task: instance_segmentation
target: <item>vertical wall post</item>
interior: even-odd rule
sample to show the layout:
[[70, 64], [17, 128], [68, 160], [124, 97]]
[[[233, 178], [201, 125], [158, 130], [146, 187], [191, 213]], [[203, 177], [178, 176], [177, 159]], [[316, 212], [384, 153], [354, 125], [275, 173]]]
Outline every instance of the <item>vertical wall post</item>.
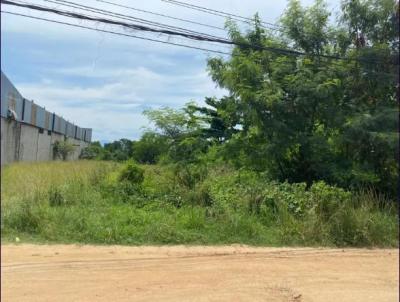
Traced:
[[55, 113], [53, 113], [52, 124], [52, 132], [54, 132], [55, 122]]
[[22, 112], [21, 121], [24, 121], [25, 117], [25, 103], [26, 101], [24, 97], [23, 99], [22, 108]]

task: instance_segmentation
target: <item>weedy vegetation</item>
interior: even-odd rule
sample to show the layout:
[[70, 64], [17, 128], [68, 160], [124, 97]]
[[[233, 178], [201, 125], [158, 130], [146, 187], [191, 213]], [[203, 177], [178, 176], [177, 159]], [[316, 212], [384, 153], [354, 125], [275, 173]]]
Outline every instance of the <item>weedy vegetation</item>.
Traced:
[[16, 236], [24, 241], [70, 243], [115, 244], [137, 245], [142, 244], [221, 244], [236, 243], [277, 246], [281, 245], [312, 246], [369, 246], [390, 247], [397, 246], [397, 213], [393, 203], [369, 191], [354, 193], [318, 181], [309, 188], [303, 183], [279, 183], [266, 179], [264, 175], [250, 171], [237, 171], [224, 165], [208, 168], [187, 167], [183, 170], [161, 165], [137, 165], [133, 161], [117, 164], [110, 162], [80, 161], [72, 162], [18, 164], [3, 168], [2, 182], [1, 229], [3, 241], [13, 241]]

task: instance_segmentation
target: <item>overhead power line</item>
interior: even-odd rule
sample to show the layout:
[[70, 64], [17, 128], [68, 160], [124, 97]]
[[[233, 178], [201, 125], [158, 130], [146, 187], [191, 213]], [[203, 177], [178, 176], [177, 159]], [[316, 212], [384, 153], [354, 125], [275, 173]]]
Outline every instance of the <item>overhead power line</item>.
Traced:
[[[225, 18], [229, 18], [236, 21], [245, 23], [250, 24], [254, 24], [254, 19], [238, 15], [217, 10], [205, 7], [203, 7], [189, 3], [175, 0], [161, 0], [161, 1], [175, 5], [185, 7], [191, 9], [218, 16]], [[288, 33], [287, 29], [279, 25], [261, 20], [260, 19], [260, 23], [263, 24], [262, 28], [266, 28], [274, 31], [278, 31], [284, 33]], [[350, 47], [354, 50], [356, 48]], [[269, 27], [273, 26], [274, 28]]]
[[2, 3], [20, 7], [28, 8], [34, 10], [52, 13], [63, 16], [81, 20], [85, 20], [103, 23], [105, 24], [116, 25], [133, 30], [164, 34], [172, 36], [178, 36], [197, 41], [205, 41], [242, 47], [248, 49], [268, 51], [284, 55], [305, 56], [321, 57], [330, 59], [352, 61], [356, 61], [370, 63], [385, 63], [381, 61], [376, 61], [353, 58], [342, 57], [330, 55], [316, 54], [309, 54], [295, 50], [261, 46], [245, 43], [241, 43], [224, 39], [207, 37], [194, 34], [184, 33], [166, 29], [157, 29], [142, 25], [123, 22], [80, 14], [68, 11], [64, 11], [30, 4], [22, 4], [6, 0], [1, 0]]
[[[231, 53], [194, 46], [166, 41], [144, 37], [107, 30], [80, 25], [75, 24], [46, 18], [33, 16], [24, 14], [6, 11], [1, 10], [0, 12], [6, 14], [18, 16], [26, 18], [38, 20], [62, 25], [99, 32], [115, 35], [137, 39], [169, 45], [181, 47], [208, 52], [225, 55], [228, 55], [236, 57], [247, 57], [244, 55]], [[372, 72], [375, 74], [393, 76], [393, 73], [389, 73], [378, 71], [369, 70], [364, 68], [360, 68], [367, 72]], [[281, 62], [280, 64], [284, 63], [289, 65], [293, 65], [293, 62]], [[329, 62], [319, 61], [318, 65], [322, 64], [326, 64]], [[271, 60], [268, 62], [272, 62]]]
[[179, 36], [193, 40], [213, 42], [234, 45], [230, 41], [224, 38], [215, 37], [207, 36], [203, 34], [193, 33], [190, 32], [188, 33], [181, 30], [165, 29], [161, 29], [142, 25], [139, 23], [144, 23], [143, 21], [135, 24], [133, 23], [128, 23], [120, 21], [82, 14], [48, 7], [44, 6], [27, 3], [19, 3], [11, 1], [5, 0], [1, 0], [1, 3], [18, 7], [26, 8], [38, 11], [51, 13], [62, 16], [81, 20], [85, 20], [107, 24], [120, 26], [131, 30], [135, 30], [169, 35], [174, 36]]
[[187, 29], [166, 24], [152, 21], [124, 14], [114, 12], [106, 10], [84, 5], [77, 3], [69, 1], [61, 0], [43, 0], [43, 1], [57, 4], [62, 5], [68, 7], [76, 8], [84, 11], [88, 11], [103, 15], [114, 17], [120, 19], [138, 22], [138, 23], [150, 25], [161, 28], [164, 28], [174, 30], [181, 32], [196, 34], [209, 37], [215, 38], [224, 39], [223, 37], [219, 37]]
[[108, 1], [100, 0], [94, 0], [98, 2], [104, 3], [118, 7], [125, 8], [136, 11], [145, 13], [170, 19], [184, 22], [196, 25], [202, 26], [219, 30], [225, 31], [225, 29], [221, 27], [211, 25], [198, 22], [191, 20], [175, 17], [168, 15], [158, 13], [151, 11], [140, 9], [130, 6], [123, 5]]
[[[182, 32], [197, 34], [202, 36], [206, 36], [215, 38], [224, 39], [223, 37], [219, 37], [212, 35], [187, 29], [166, 24], [152, 21], [145, 19], [139, 18], [129, 15], [118, 13], [112, 11], [101, 9], [94, 7], [83, 5], [74, 2], [63, 0], [41, 0], [43, 1], [60, 5], [68, 7], [76, 8], [83, 11], [88, 12], [86, 11], [97, 13], [95, 14], [110, 16], [115, 18], [137, 22], [137, 23], [150, 25], [161, 28], [165, 28], [175, 30]], [[225, 48], [230, 46], [224, 45]], [[210, 42], [204, 42], [207, 43], [212, 43]], [[22, 1], [17, 1], [20, 2]]]
[[[250, 24], [254, 23], [254, 19], [234, 14], [205, 7], [203, 7], [184, 2], [173, 0], [161, 0], [161, 1], [169, 3], [175, 5], [184, 7], [195, 10], [214, 15], [226, 18], [230, 18], [230, 19], [245, 23]], [[274, 30], [283, 30], [279, 25], [261, 20], [260, 23], [263, 24], [271, 29], [270, 27], [272, 26]]]
[[231, 54], [226, 52], [221, 51], [198, 47], [184, 44], [165, 41], [161, 40], [138, 36], [130, 34], [123, 33], [107, 30], [80, 25], [67, 22], [59, 21], [51, 19], [39, 17], [18, 13], [0, 10], [2, 14], [3, 13], [22, 17], [39, 20], [48, 22], [53, 23], [79, 28], [86, 29], [93, 31], [101, 32], [116, 35], [127, 37], [144, 40], [154, 42], [176, 46], [182, 47], [210, 52], [227, 55]]

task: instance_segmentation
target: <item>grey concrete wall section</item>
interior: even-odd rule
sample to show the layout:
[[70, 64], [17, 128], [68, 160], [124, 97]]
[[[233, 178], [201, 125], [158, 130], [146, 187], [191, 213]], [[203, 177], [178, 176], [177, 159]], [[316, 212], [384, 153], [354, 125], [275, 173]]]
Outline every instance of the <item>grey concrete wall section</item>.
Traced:
[[43, 131], [43, 133], [39, 133], [38, 136], [38, 142], [36, 158], [37, 161], [49, 161], [53, 159], [53, 149], [51, 143], [51, 133], [49, 136], [48, 131]]
[[78, 155], [78, 159], [79, 157], [79, 156], [84, 148], [88, 147], [89, 145], [90, 144], [82, 140], [79, 140], [80, 146], [79, 152]]
[[20, 143], [19, 158], [20, 161], [36, 161], [37, 155], [38, 145], [39, 133], [39, 129], [35, 127], [29, 126], [31, 125], [22, 124], [21, 127]]
[[[50, 161], [54, 159], [53, 148], [56, 141], [65, 141], [65, 135], [52, 132], [49, 132], [45, 130], [41, 131], [39, 128], [1, 117], [1, 165], [9, 164], [16, 161], [26, 161], [30, 162], [37, 161]], [[73, 153], [69, 156], [68, 160], [78, 160], [83, 149], [89, 145], [89, 143], [76, 139], [67, 137], [67, 141], [73, 144], [75, 148]]]
[[89, 144], [83, 141], [72, 138], [67, 138], [67, 141], [71, 143], [75, 148], [74, 147], [74, 152], [70, 155], [68, 159], [72, 160], [76, 160], [80, 158], [79, 157], [83, 149], [89, 145]]
[[18, 160], [19, 156], [19, 142], [21, 127], [20, 129], [20, 124], [15, 121], [9, 121], [1, 116], [1, 165], [7, 164], [12, 162]]

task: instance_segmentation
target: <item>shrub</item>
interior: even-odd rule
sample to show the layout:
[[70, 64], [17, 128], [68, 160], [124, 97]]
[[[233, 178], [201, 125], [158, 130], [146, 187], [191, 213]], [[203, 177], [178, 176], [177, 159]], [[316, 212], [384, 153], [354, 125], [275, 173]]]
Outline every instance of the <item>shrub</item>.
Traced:
[[135, 162], [131, 160], [126, 163], [121, 170], [119, 176], [119, 180], [122, 181], [126, 181], [135, 184], [142, 184], [144, 180], [144, 170], [138, 166]]
[[303, 216], [310, 203], [309, 192], [306, 191], [306, 183], [298, 183], [290, 184], [286, 182], [282, 183], [270, 182], [266, 187], [263, 193], [264, 195], [264, 201], [268, 207], [275, 211], [279, 208], [284, 208], [290, 214], [295, 216], [299, 218]]
[[203, 183], [198, 183], [194, 188], [190, 190], [185, 194], [183, 196], [187, 201], [190, 204], [194, 205], [207, 206], [211, 206], [212, 204], [212, 199], [210, 194], [208, 185]]
[[197, 183], [204, 181], [207, 176], [208, 172], [207, 167], [203, 165], [185, 164], [186, 165], [181, 164], [177, 165], [173, 168], [174, 170], [175, 178], [178, 184], [184, 187], [191, 189], [193, 189]]
[[126, 181], [121, 182], [112, 184], [107, 186], [108, 187], [103, 187], [103, 197], [115, 204], [122, 203], [129, 204], [133, 205], [137, 207], [141, 207], [148, 203], [149, 201], [141, 185], [133, 183]]
[[81, 159], [99, 159], [102, 157], [103, 151], [101, 144], [98, 142], [93, 142], [91, 143], [81, 151], [81, 153], [79, 157]]
[[154, 164], [158, 161], [160, 156], [166, 153], [167, 148], [167, 144], [166, 139], [162, 136], [156, 133], [151, 132], [147, 132], [142, 135], [140, 140], [133, 143], [133, 147], [132, 156], [137, 162], [145, 164]]
[[351, 201], [352, 194], [340, 188], [333, 186], [328, 186], [325, 182], [321, 181], [313, 184], [310, 189], [311, 194], [310, 199], [310, 205], [315, 208], [316, 213], [320, 215], [322, 218], [327, 219], [340, 209], [339, 208], [341, 205], [350, 203]]
[[53, 155], [55, 159], [60, 158], [65, 161], [71, 153], [73, 153], [75, 149], [75, 146], [71, 143], [67, 141], [56, 141], [53, 146]]

